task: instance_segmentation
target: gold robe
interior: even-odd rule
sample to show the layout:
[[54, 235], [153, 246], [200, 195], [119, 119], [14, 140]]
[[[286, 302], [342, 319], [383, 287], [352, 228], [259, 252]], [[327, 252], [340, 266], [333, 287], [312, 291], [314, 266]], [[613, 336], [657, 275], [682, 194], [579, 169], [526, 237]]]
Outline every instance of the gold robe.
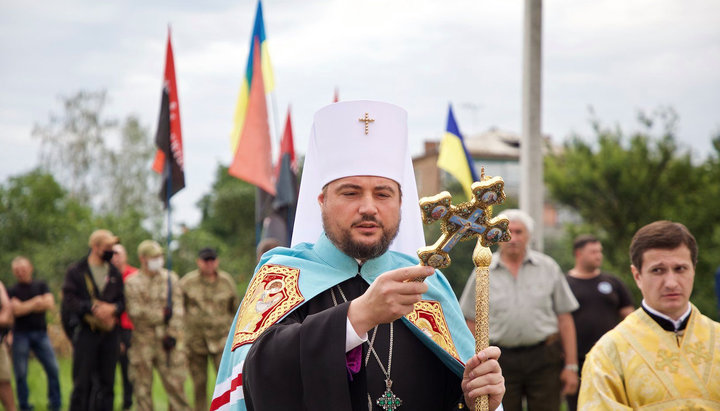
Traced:
[[681, 335], [664, 330], [646, 313], [641, 309], [636, 310], [617, 326], [602, 337], [589, 352], [584, 363], [578, 406], [579, 410], [626, 410], [631, 409], [654, 410], [720, 410], [720, 324], [701, 314], [694, 305], [686, 328]]

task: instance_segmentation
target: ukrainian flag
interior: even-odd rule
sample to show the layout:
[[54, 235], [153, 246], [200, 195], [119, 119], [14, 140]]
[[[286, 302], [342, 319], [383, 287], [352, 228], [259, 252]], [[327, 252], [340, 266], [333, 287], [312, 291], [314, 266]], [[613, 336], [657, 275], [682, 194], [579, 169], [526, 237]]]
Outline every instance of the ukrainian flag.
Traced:
[[437, 165], [444, 170], [456, 178], [461, 184], [469, 201], [472, 197], [471, 186], [473, 182], [479, 181], [472, 159], [465, 145], [464, 140], [459, 130], [453, 114], [452, 105], [449, 106], [447, 125], [446, 131], [440, 145]]
[[262, 77], [264, 81], [265, 94], [270, 93], [274, 88], [274, 79], [266, 39], [261, 1], [258, 1], [257, 10], [255, 19], [253, 33], [250, 42], [250, 48], [246, 70], [245, 74], [238, 98], [234, 115], [234, 121], [231, 136], [231, 148], [233, 155], [235, 154], [245, 121], [249, 101], [250, 87], [253, 77], [253, 60], [255, 44], [257, 38], [260, 48]]

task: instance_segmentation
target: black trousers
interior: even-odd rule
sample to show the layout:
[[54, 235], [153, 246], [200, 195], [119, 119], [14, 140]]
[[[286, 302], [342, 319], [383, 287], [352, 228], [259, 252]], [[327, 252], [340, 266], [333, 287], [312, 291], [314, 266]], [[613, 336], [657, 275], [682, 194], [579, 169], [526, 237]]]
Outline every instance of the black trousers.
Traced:
[[505, 411], [523, 411], [522, 401], [525, 397], [528, 411], [558, 411], [560, 407], [560, 400], [562, 387], [560, 376], [564, 363], [562, 347], [558, 337], [552, 340], [527, 347], [513, 348], [501, 348], [501, 355], [499, 361], [505, 380], [506, 392], [502, 401]]
[[120, 342], [124, 345], [124, 350], [119, 353], [119, 361], [121, 372], [123, 391], [123, 408], [126, 409], [130, 408], [132, 404], [132, 399], [133, 387], [128, 375], [129, 364], [128, 355], [128, 351], [131, 344], [132, 330], [128, 329], [120, 328], [119, 333]]
[[95, 332], [84, 324], [78, 330], [73, 342], [73, 364], [72, 368], [73, 386], [70, 402], [70, 411], [104, 411], [113, 409], [115, 370], [119, 352], [119, 333], [117, 329], [107, 333]]

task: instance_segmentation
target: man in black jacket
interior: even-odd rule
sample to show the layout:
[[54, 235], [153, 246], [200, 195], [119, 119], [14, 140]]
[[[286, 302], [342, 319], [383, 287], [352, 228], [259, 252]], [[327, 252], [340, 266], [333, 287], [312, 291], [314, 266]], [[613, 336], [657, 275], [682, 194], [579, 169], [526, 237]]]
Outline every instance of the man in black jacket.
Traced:
[[73, 361], [73, 390], [71, 395], [70, 410], [113, 410], [113, 394], [115, 371], [119, 349], [119, 336], [116, 324], [119, 316], [124, 310], [125, 305], [122, 275], [110, 262], [113, 255], [112, 247], [119, 241], [110, 231], [101, 229], [93, 232], [89, 239], [90, 252], [87, 256], [68, 268], [62, 289], [63, 295], [62, 308], [65, 325], [74, 346]]

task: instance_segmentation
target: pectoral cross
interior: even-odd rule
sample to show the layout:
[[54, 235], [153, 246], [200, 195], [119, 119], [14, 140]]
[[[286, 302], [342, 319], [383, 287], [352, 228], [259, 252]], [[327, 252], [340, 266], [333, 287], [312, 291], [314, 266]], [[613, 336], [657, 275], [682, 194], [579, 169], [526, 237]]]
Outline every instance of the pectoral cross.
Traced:
[[364, 117], [359, 118], [358, 121], [366, 123], [365, 124], [365, 135], [368, 135], [369, 131], [369, 123], [373, 122], [376, 120], [374, 119], [369, 118], [369, 114], [366, 112], [364, 116]]
[[[475, 266], [476, 294], [475, 310], [476, 308], [475, 327], [476, 353], [489, 346], [489, 268], [492, 258], [489, 246], [498, 242], [508, 241], [510, 236], [508, 219], [503, 217], [491, 218], [493, 205], [500, 204], [505, 200], [504, 183], [501, 177], [486, 177], [482, 171], [481, 181], [471, 184], [472, 197], [470, 201], [455, 206], [451, 204], [451, 195], [446, 191], [431, 197], [426, 197], [420, 200], [420, 204], [423, 222], [429, 224], [440, 220], [442, 235], [433, 245], [418, 249], [418, 256], [422, 265], [428, 265], [438, 269], [449, 266], [451, 262], [449, 252], [459, 241], [478, 238], [472, 257]], [[488, 396], [476, 397], [475, 411], [487, 411], [489, 407]]]

